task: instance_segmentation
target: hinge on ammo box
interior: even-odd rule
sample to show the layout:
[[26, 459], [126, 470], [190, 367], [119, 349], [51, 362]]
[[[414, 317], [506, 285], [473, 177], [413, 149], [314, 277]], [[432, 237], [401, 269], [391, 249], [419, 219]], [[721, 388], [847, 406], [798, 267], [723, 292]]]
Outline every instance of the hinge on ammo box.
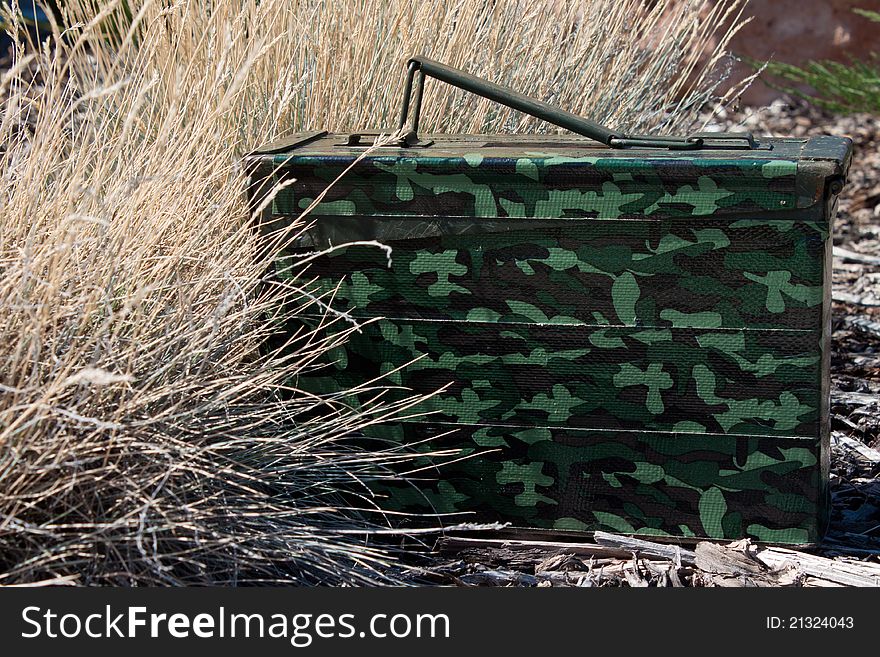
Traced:
[[[394, 133], [394, 130], [385, 130], [383, 131], [377, 131], [354, 133], [348, 134], [345, 143], [335, 144], [339, 146], [356, 147], [371, 147], [381, 135], [389, 135]], [[400, 138], [388, 141], [381, 146], [388, 147], [402, 148], [418, 147], [427, 147], [433, 144], [434, 140], [424, 140], [419, 138], [415, 131], [411, 130], [402, 134]]]
[[686, 137], [623, 136], [611, 138], [609, 146], [619, 148], [666, 148], [672, 150], [697, 150], [701, 149], [714, 150], [770, 150], [771, 146], [767, 144], [759, 144], [749, 132], [702, 132], [692, 134]]

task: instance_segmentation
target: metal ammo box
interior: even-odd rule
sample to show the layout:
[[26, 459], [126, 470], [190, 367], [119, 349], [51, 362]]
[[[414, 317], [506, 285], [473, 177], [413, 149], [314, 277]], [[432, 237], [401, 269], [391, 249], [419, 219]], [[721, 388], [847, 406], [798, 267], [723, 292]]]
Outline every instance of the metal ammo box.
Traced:
[[[367, 152], [372, 135], [307, 133], [269, 145], [248, 156], [255, 204], [280, 181], [286, 184], [260, 214], [261, 229], [268, 234], [291, 224], [309, 207], [311, 226], [276, 260], [280, 278], [299, 272], [305, 308], [287, 318], [289, 332], [304, 324], [331, 333], [350, 329], [348, 321], [328, 321], [325, 303], [362, 324], [296, 386], [339, 400], [342, 391], [360, 388], [343, 400], [356, 406], [387, 385], [385, 400], [403, 399], [412, 393], [436, 393], [399, 420], [372, 426], [373, 435], [428, 450], [456, 448], [473, 455], [421, 473], [425, 481], [391, 490], [386, 505], [399, 511], [474, 512], [462, 519], [508, 522], [518, 527], [801, 543], [820, 539], [827, 510], [831, 221], [851, 156], [851, 140], [835, 137], [758, 139], [739, 133], [699, 134], [681, 138], [628, 136], [422, 57], [410, 62], [400, 123], [412, 127], [393, 143]], [[556, 124], [580, 135], [418, 135], [418, 119], [427, 75]], [[391, 255], [371, 243], [335, 248], [301, 266], [304, 254], [372, 239], [391, 247]]]

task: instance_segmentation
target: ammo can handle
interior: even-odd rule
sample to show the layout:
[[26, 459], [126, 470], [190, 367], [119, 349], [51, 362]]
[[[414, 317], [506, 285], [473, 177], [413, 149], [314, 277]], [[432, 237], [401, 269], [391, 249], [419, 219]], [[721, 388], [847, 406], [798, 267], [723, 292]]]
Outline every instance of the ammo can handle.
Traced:
[[404, 128], [409, 112], [409, 103], [414, 75], [416, 71], [420, 72], [416, 94], [412, 130], [417, 134], [425, 76], [429, 76], [475, 94], [590, 138], [610, 146], [613, 138], [625, 136], [586, 119], [537, 99], [531, 98], [506, 87], [484, 80], [465, 72], [417, 55], [409, 59], [406, 85], [404, 91], [404, 98], [399, 128]]
[[[429, 76], [465, 90], [597, 141], [613, 148], [642, 147], [652, 147], [679, 150], [693, 150], [700, 149], [708, 135], [693, 135], [686, 137], [659, 137], [628, 135], [611, 129], [547, 103], [421, 56], [414, 56], [409, 59], [401, 113], [398, 127], [401, 132], [405, 128], [409, 114], [414, 80], [416, 72], [420, 73], [415, 91], [413, 118], [410, 131], [402, 138], [402, 145], [409, 146], [418, 144], [418, 131], [425, 77]], [[713, 147], [755, 149], [756, 145], [750, 134], [731, 133], [723, 135], [712, 136], [713, 142], [726, 141], [722, 146], [713, 143]]]

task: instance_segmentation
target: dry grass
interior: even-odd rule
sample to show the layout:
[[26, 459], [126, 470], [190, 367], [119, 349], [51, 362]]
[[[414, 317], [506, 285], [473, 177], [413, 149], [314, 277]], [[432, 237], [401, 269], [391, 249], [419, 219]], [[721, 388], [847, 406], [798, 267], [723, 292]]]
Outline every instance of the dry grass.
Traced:
[[[368, 423], [404, 409], [385, 406], [379, 393], [368, 417], [331, 400], [317, 400], [288, 387], [327, 347], [313, 335], [296, 336], [294, 350], [266, 354], [260, 347], [271, 328], [265, 316], [285, 292], [260, 285], [266, 267], [248, 223], [238, 158], [248, 148], [291, 128], [387, 125], [394, 121], [404, 57], [416, 51], [512, 85], [618, 127], [670, 129], [691, 122], [695, 109], [714, 94], [717, 72], [698, 72], [696, 55], [715, 22], [697, 22], [694, 3], [647, 11], [641, 2], [460, 2], [221, 0], [210, 3], [133, 1], [134, 26], [121, 32], [109, 29], [120, 2], [67, 2], [69, 24], [27, 55], [21, 45], [13, 69], [2, 78], [0, 146], [0, 584], [47, 580], [124, 584], [238, 583], [273, 580], [342, 584], [398, 581], [389, 553], [368, 543], [367, 536], [385, 523], [381, 514], [347, 508], [339, 494], [360, 495], [365, 510], [374, 505], [365, 484], [404, 454], [362, 451], [349, 440]], [[425, 128], [472, 130], [531, 130], [531, 122], [434, 85], [426, 99]], [[739, 2], [719, 2], [714, 12], [734, 11]]]

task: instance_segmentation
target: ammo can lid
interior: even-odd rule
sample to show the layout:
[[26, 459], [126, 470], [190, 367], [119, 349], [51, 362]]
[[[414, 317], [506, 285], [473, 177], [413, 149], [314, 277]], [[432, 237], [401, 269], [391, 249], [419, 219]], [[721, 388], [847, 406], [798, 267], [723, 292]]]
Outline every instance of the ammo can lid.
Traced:
[[[840, 193], [852, 157], [852, 140], [846, 137], [824, 136], [808, 138], [754, 138], [744, 133], [705, 133], [701, 149], [684, 151], [658, 147], [612, 148], [588, 138], [575, 135], [423, 135], [415, 146], [396, 142], [373, 148], [374, 141], [380, 134], [391, 135], [390, 129], [341, 134], [319, 131], [300, 133], [263, 145], [245, 158], [246, 166], [256, 178], [287, 171], [294, 179], [323, 178], [328, 185], [345, 170], [353, 185], [361, 189], [370, 169], [405, 175], [404, 171], [425, 172], [429, 175], [463, 175], [477, 184], [498, 182], [500, 174], [506, 176], [505, 185], [516, 185], [517, 179], [526, 185], [559, 189], [579, 188], [579, 179], [601, 196], [605, 182], [612, 186], [631, 187], [634, 176], [639, 182], [637, 192], [653, 188], [668, 195], [666, 207], [673, 208], [678, 200], [688, 204], [688, 199], [721, 195], [718, 190], [733, 192], [715, 215], [735, 214], [752, 209], [763, 213], [808, 208]], [[488, 215], [477, 209], [472, 216], [509, 216], [500, 207], [496, 215], [490, 207]], [[690, 216], [702, 214], [699, 210], [671, 213]], [[741, 203], [744, 194], [751, 197], [752, 205]], [[634, 214], [651, 217], [645, 207]], [[419, 185], [417, 177], [410, 182]]]
[[[436, 134], [423, 136], [416, 145], [404, 146], [395, 141], [372, 151], [378, 155], [404, 157], [459, 157], [468, 152], [480, 153], [487, 157], [542, 157], [565, 156], [569, 157], [674, 158], [698, 159], [703, 158], [818, 160], [837, 162], [844, 168], [852, 154], [852, 140], [846, 137], [824, 136], [801, 138], [753, 137], [747, 133], [702, 133], [706, 143], [698, 150], [682, 151], [656, 147], [611, 148], [590, 138], [567, 134], [524, 134], [504, 135]], [[252, 152], [249, 157], [271, 155], [279, 156], [290, 155], [337, 157], [347, 155], [358, 156], [371, 147], [378, 137], [391, 135], [393, 130], [365, 130], [351, 133], [333, 133], [322, 131], [295, 133], [263, 145]]]

